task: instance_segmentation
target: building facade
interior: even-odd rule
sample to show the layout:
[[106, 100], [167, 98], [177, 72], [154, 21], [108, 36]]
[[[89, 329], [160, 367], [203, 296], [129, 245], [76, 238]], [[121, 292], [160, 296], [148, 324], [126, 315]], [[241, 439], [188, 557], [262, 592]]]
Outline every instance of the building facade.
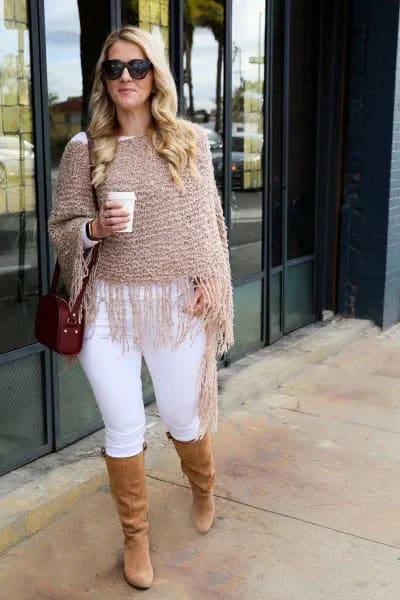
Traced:
[[[111, 30], [127, 22], [149, 30], [163, 42], [177, 86], [180, 114], [202, 125], [208, 132], [216, 179], [228, 228], [235, 303], [235, 345], [221, 363], [222, 368], [245, 354], [272, 343], [292, 331], [321, 318], [324, 310], [370, 319], [384, 327], [400, 320], [400, 157], [399, 1], [353, 0], [113, 0], [72, 0], [62, 3], [46, 0], [0, 0], [0, 308], [0, 474], [59, 449], [103, 426], [91, 390], [78, 364], [71, 365], [36, 342], [34, 335], [34, 316], [39, 295], [48, 290], [54, 260], [46, 229], [60, 158], [66, 142], [87, 125], [87, 110], [94, 69], [103, 41]], [[153, 400], [151, 381], [143, 364], [145, 401]]]

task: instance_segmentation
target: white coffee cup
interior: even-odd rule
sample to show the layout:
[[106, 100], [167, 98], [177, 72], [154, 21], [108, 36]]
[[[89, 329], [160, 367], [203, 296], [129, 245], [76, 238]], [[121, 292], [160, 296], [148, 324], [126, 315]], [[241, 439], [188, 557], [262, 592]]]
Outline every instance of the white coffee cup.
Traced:
[[113, 192], [108, 192], [107, 199], [110, 200], [116, 201], [123, 205], [123, 207], [129, 214], [130, 219], [125, 228], [117, 231], [120, 232], [133, 232], [133, 219], [135, 206], [136, 196], [135, 192]]

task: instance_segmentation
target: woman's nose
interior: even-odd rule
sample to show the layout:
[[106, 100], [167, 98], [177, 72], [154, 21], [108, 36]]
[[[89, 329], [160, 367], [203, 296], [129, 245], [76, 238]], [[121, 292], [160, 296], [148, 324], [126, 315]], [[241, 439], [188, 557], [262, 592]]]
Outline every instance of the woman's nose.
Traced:
[[120, 78], [125, 81], [131, 80], [132, 79], [127, 68], [128, 67], [124, 67], [123, 71]]

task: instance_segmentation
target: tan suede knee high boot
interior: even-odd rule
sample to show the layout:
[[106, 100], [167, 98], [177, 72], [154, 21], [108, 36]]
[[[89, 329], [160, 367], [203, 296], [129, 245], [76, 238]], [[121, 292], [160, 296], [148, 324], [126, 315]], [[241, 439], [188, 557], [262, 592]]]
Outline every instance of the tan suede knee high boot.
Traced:
[[148, 526], [148, 505], [145, 475], [144, 450], [135, 456], [119, 458], [110, 456], [102, 449], [106, 464], [109, 478], [111, 491], [121, 522], [125, 537], [124, 544], [124, 575], [129, 584], [140, 589], [149, 588], [153, 580], [153, 571], [149, 555]]
[[215, 484], [215, 473], [211, 441], [211, 435], [207, 432], [201, 440], [185, 442], [179, 441], [173, 438], [170, 432], [166, 432], [167, 437], [172, 440], [181, 461], [182, 472], [188, 477], [192, 490], [192, 521], [196, 529], [201, 533], [207, 533], [213, 524], [215, 515], [215, 509], [213, 489]]

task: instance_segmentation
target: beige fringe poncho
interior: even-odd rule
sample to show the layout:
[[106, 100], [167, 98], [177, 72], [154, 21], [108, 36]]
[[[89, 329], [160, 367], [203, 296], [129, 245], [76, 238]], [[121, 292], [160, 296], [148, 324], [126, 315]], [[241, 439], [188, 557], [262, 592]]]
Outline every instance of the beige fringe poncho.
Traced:
[[[91, 274], [84, 300], [85, 322], [89, 325], [94, 321], [97, 303], [95, 280], [102, 280], [108, 283], [106, 302], [112, 337], [127, 346], [130, 341], [126, 337], [125, 318], [128, 310], [132, 316], [135, 332], [133, 342], [139, 350], [146, 335], [146, 321], [150, 319], [157, 324], [157, 345], [168, 343], [175, 347], [193, 328], [193, 317], [184, 312], [193, 294], [191, 278], [196, 278], [212, 308], [203, 316], [207, 342], [198, 381], [198, 407], [201, 424], [199, 438], [208, 430], [216, 432], [218, 411], [217, 394], [217, 360], [233, 343], [233, 301], [226, 228], [215, 182], [210, 150], [205, 130], [198, 125], [193, 125], [197, 135], [197, 152], [196, 163], [201, 177], [197, 180], [186, 167], [181, 175], [184, 185], [183, 190], [179, 190], [171, 179], [166, 162], [156, 151], [147, 135], [118, 140], [116, 156], [108, 169], [105, 181], [96, 189], [99, 203], [106, 199], [109, 191], [136, 191], [136, 198], [133, 233], [116, 233], [100, 242], [97, 263]], [[69, 291], [71, 306], [77, 296], [93, 249], [84, 250], [81, 230], [84, 222], [95, 217], [96, 213], [91, 191], [88, 146], [76, 135], [66, 146], [61, 161], [54, 205], [49, 221], [49, 233], [61, 266], [62, 277]], [[181, 306], [178, 333], [172, 326], [169, 282], [178, 280]], [[137, 296], [135, 285], [129, 285], [129, 302], [122, 292], [122, 284], [153, 284], [162, 284], [149, 287], [148, 302]], [[154, 287], [158, 290], [154, 298]]]

